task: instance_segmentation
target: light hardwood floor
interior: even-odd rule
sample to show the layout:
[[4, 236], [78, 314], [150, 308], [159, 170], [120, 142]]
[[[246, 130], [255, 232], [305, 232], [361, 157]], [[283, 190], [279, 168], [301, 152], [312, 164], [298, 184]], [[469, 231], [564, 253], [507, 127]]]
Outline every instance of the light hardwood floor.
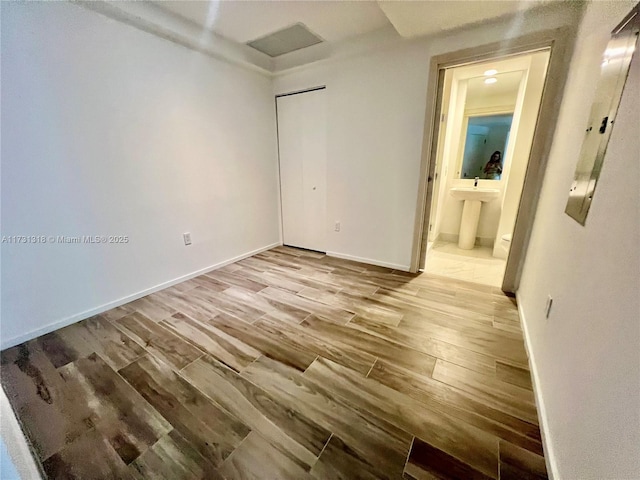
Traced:
[[399, 479], [546, 479], [540, 432], [515, 301], [495, 288], [432, 276], [408, 274], [287, 247], [279, 247], [177, 285], [2, 352], [2, 384], [45, 475], [50, 478], [277, 479]]

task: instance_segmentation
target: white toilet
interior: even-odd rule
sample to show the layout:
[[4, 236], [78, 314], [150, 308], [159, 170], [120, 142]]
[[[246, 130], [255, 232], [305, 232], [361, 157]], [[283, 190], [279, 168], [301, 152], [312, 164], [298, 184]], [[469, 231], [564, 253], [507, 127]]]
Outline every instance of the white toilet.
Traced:
[[499, 244], [499, 248], [494, 249], [494, 256], [500, 258], [507, 259], [511, 244], [512, 239], [512, 235], [511, 233], [505, 234], [501, 236]]

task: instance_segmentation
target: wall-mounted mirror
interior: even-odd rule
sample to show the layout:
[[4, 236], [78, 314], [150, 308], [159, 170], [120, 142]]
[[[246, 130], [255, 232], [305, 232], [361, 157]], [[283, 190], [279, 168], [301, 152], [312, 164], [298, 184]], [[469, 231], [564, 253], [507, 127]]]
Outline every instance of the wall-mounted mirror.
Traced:
[[579, 159], [566, 207], [565, 212], [584, 226], [593, 197], [597, 181], [599, 177], [607, 147], [628, 73], [632, 57], [635, 50], [640, 29], [640, 5], [633, 10], [613, 32], [603, 56], [595, 97], [585, 134]]
[[509, 138], [513, 117], [513, 113], [499, 115], [465, 116], [466, 131], [461, 172], [459, 177], [465, 179], [478, 177], [482, 179], [500, 180], [503, 172], [503, 161]]
[[501, 180], [507, 159], [507, 149], [514, 112], [522, 80], [523, 71], [514, 71], [499, 74], [488, 70], [484, 75], [467, 79], [464, 107], [464, 115], [460, 140], [461, 144], [456, 178], [471, 179]]

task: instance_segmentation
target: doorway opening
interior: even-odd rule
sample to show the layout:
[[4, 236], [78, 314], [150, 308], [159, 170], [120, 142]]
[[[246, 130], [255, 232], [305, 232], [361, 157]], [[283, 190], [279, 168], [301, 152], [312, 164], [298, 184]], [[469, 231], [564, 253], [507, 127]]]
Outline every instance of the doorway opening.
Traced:
[[527, 173], [550, 60], [550, 47], [537, 50], [444, 68], [439, 75], [439, 122], [434, 154], [431, 159], [434, 163], [430, 199], [430, 208], [426, 209], [420, 249], [419, 268], [428, 273], [498, 287], [502, 286]]

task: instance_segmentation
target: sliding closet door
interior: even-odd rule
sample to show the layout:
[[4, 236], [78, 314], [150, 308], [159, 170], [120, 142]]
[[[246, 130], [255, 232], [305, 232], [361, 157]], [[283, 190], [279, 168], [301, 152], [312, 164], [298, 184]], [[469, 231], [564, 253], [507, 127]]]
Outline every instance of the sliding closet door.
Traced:
[[326, 252], [326, 110], [325, 89], [277, 97], [278, 130], [284, 245]]

